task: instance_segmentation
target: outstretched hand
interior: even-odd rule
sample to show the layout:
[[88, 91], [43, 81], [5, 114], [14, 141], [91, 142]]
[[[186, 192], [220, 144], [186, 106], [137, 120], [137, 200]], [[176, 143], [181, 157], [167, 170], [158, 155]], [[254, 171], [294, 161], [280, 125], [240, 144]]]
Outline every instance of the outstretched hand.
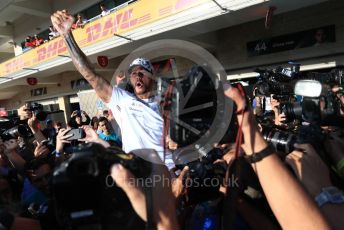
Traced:
[[329, 174], [329, 170], [326, 165], [323, 161], [319, 156], [313, 147], [309, 144], [295, 144], [295, 147], [300, 150], [295, 150], [287, 156], [286, 160], [285, 160], [287, 164], [291, 166], [293, 170], [297, 177], [305, 187], [308, 192], [314, 197], [321, 191], [321, 188], [331, 186], [331, 183]]
[[69, 33], [75, 20], [74, 17], [69, 14], [67, 10], [63, 10], [61, 11], [56, 11], [51, 17], [51, 19], [54, 29], [55, 27], [59, 34], [63, 35]]

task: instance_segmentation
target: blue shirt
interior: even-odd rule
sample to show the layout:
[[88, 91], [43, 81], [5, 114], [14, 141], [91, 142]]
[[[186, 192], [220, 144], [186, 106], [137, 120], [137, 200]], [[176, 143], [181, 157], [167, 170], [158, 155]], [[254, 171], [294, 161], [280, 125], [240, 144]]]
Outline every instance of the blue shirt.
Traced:
[[99, 137], [102, 139], [106, 141], [114, 141], [118, 143], [122, 143], [121, 142], [117, 134], [113, 132], [108, 135], [104, 134], [105, 133], [101, 133], [100, 132]]

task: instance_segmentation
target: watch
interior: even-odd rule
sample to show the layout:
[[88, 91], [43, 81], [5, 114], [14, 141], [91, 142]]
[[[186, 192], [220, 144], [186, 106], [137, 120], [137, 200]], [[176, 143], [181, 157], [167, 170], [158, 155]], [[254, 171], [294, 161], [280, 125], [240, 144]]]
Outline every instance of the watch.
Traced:
[[320, 207], [327, 203], [338, 204], [344, 203], [344, 193], [336, 187], [332, 186], [328, 187], [322, 188], [322, 190], [315, 198], [315, 200], [319, 207]]

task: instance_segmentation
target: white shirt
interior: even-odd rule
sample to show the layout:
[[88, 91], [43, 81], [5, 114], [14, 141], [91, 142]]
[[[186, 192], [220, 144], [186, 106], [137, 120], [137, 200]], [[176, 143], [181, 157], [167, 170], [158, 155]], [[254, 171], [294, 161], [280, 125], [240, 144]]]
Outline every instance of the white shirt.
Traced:
[[107, 107], [111, 109], [115, 119], [117, 122], [121, 130], [123, 149], [126, 153], [136, 149], [155, 149], [158, 153], [161, 159], [163, 159], [164, 150], [163, 147], [163, 120], [159, 108], [159, 103], [155, 97], [148, 99], [142, 100], [122, 89], [115, 86], [114, 85], [111, 98], [109, 103], [107, 103]]

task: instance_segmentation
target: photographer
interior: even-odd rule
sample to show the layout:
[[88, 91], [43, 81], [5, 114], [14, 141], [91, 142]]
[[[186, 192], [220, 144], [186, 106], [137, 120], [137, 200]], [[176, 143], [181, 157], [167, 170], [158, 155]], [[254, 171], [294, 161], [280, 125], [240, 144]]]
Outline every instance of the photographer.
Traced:
[[[73, 128], [77, 128], [82, 126], [85, 125], [89, 125], [91, 121], [90, 117], [89, 116], [85, 111], [81, 111], [75, 110], [71, 115], [70, 121], [69, 122], [69, 126]], [[83, 115], [86, 119], [86, 121], [83, 121], [82, 116]]]
[[[245, 100], [240, 94], [238, 90], [227, 86], [225, 89], [225, 95], [230, 98], [236, 103], [239, 111], [243, 111], [237, 115], [240, 126], [241, 124], [244, 139], [244, 143], [242, 146], [248, 159], [251, 159], [251, 164], [257, 175], [271, 208], [282, 228], [288, 229], [292, 228], [299, 229], [330, 229], [329, 225], [318, 209], [314, 202], [306, 193], [300, 185], [292, 176], [285, 167], [277, 155], [274, 150], [269, 150], [268, 145], [259, 131], [255, 118], [250, 109], [246, 109], [246, 104]], [[253, 160], [252, 155], [262, 157], [260, 161]]]
[[40, 142], [46, 139], [43, 133], [41, 132], [40, 127], [39, 121], [36, 116], [30, 104], [28, 103], [26, 103], [26, 104], [18, 109], [18, 114], [20, 119], [19, 124], [28, 125], [35, 139]]

